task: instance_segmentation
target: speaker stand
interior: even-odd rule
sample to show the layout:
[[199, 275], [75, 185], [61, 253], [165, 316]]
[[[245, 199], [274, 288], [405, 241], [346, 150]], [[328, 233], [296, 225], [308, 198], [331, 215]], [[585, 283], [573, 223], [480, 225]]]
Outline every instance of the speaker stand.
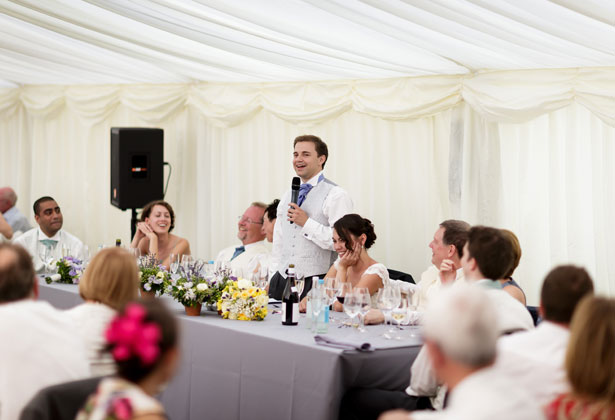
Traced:
[[136, 208], [132, 208], [131, 210], [132, 214], [131, 223], [131, 235], [129, 241], [130, 244], [136, 233], [137, 215], [137, 210]]

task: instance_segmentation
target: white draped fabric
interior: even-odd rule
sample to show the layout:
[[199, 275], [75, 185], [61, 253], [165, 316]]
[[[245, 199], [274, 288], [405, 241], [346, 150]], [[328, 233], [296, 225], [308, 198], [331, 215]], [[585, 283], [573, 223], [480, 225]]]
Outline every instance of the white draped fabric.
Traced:
[[530, 302], [536, 304], [543, 276], [555, 263], [570, 262], [585, 265], [593, 275], [599, 291], [615, 295], [615, 242], [610, 240], [615, 224], [611, 216], [615, 211], [615, 68], [482, 72], [472, 76], [428, 76], [395, 79], [329, 82], [168, 84], [164, 85], [36, 86], [0, 90], [0, 177], [3, 185], [12, 185], [19, 194], [18, 208], [31, 215], [30, 203], [42, 195], [53, 195], [63, 208], [66, 229], [94, 248], [100, 243], [128, 242], [130, 215], [109, 205], [110, 126], [162, 127], [165, 131], [165, 159], [174, 167], [166, 199], [177, 209], [176, 233], [190, 240], [194, 254], [207, 259], [235, 241], [236, 218], [252, 200], [270, 201], [285, 192], [293, 174], [291, 163], [293, 137], [309, 132], [323, 137], [331, 150], [325, 173], [351, 193], [358, 212], [374, 221], [378, 238], [372, 255], [389, 267], [419, 275], [431, 258], [427, 245], [438, 223], [449, 217], [511, 229], [518, 234], [525, 254], [515, 277], [526, 290]]
[[0, 3], [0, 85], [136, 83], [189, 83], [201, 81], [233, 81], [237, 82], [390, 78], [425, 75], [472, 74], [483, 69], [522, 69], [615, 66], [615, 2], [607, 0], [251, 0], [5, 0]]

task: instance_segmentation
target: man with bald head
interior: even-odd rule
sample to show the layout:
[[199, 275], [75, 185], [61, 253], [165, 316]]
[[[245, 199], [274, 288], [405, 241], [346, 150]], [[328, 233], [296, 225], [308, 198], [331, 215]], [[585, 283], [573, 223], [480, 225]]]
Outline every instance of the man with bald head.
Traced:
[[12, 239], [31, 229], [31, 227], [26, 217], [15, 206], [17, 200], [17, 196], [14, 190], [9, 187], [0, 188], [0, 213], [3, 213], [0, 217], [2, 219], [10, 226], [11, 232], [2, 229], [2, 220], [0, 220], [0, 233], [4, 235], [7, 239]]
[[0, 347], [0, 419], [17, 419], [24, 405], [41, 389], [47, 386], [89, 376], [89, 366], [84, 345], [71, 320], [61, 311], [51, 306], [48, 302], [38, 301], [38, 283], [30, 256], [23, 247], [13, 244], [0, 244], [0, 336], [2, 340]]
[[247, 276], [258, 266], [257, 260], [266, 257], [270, 254], [270, 250], [265, 243], [265, 234], [262, 229], [264, 221], [264, 216], [267, 205], [261, 202], [253, 202], [239, 218], [237, 227], [238, 231], [237, 238], [241, 241], [241, 245], [234, 245], [220, 251], [215, 262], [228, 262], [236, 275]]

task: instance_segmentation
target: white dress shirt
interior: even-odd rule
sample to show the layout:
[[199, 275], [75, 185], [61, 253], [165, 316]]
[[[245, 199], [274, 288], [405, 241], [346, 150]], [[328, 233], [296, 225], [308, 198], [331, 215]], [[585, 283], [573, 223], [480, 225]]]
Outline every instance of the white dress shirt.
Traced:
[[[328, 221], [328, 225], [324, 225], [319, 223], [313, 219], [309, 218], [301, 229], [301, 235], [314, 243], [320, 248], [333, 251], [333, 245], [332, 236], [334, 223], [346, 214], [352, 213], [353, 207], [353, 202], [348, 193], [343, 189], [336, 185], [331, 190], [325, 199], [322, 204], [322, 211]], [[279, 225], [287, 221], [286, 213], [283, 217], [277, 217], [275, 226], [271, 262], [271, 268], [270, 272], [274, 273], [281, 269], [279, 266], [282, 253], [283, 239], [284, 241], [282, 229]], [[278, 206], [281, 209], [287, 209], [289, 205], [291, 197], [290, 189], [282, 198]], [[323, 173], [322, 171], [306, 182], [313, 186], [317, 186], [319, 178]]]
[[[440, 292], [443, 286], [439, 274], [439, 270], [436, 266], [432, 265], [421, 274], [421, 279], [417, 285], [418, 289], [413, 296], [413, 304], [417, 306], [417, 310], [423, 312], [427, 309], [429, 302], [437, 298], [437, 296]], [[456, 276], [455, 285], [459, 282], [465, 283], [464, 273], [462, 267], [456, 271]]]
[[114, 309], [102, 303], [86, 302], [64, 312], [73, 321], [81, 338], [85, 346], [92, 376], [99, 376], [110, 375], [116, 373], [116, 366], [114, 361], [110, 354], [103, 352], [103, 350], [106, 346], [106, 340], [104, 334], [110, 322], [117, 312]]
[[231, 261], [232, 256], [235, 252], [236, 248], [243, 245], [239, 244], [226, 248], [219, 252], [216, 258], [216, 262], [228, 262], [231, 268], [236, 274], [240, 269], [243, 276], [247, 276], [256, 269], [258, 265], [258, 261], [267, 259], [267, 257], [271, 252], [265, 240], [242, 246], [246, 247], [244, 251]]
[[[480, 280], [474, 284], [478, 287], [485, 288], [490, 300], [494, 303], [497, 311], [497, 324], [499, 335], [503, 335], [512, 332], [517, 331], [530, 330], [534, 329], [533, 319], [525, 306], [506, 292], [501, 289], [501, 285], [490, 280]], [[411, 367], [411, 378], [410, 385], [406, 390], [407, 394], [415, 396], [424, 396], [435, 397], [438, 395], [439, 383], [433, 370], [426, 348], [423, 346], [419, 352]], [[440, 398], [432, 399], [432, 404], [436, 407], [440, 405], [442, 401], [443, 394], [439, 394]]]
[[413, 420], [543, 420], [544, 418], [541, 408], [530, 396], [526, 390], [515, 385], [511, 380], [496, 369], [489, 367], [479, 370], [463, 379], [450, 393], [448, 406], [443, 411], [414, 411], [408, 417]]
[[568, 329], [560, 325], [547, 321], [542, 321], [536, 329], [502, 337], [498, 340], [498, 354], [495, 367], [501, 372], [515, 382], [515, 386], [528, 390], [534, 399], [542, 406], [548, 404], [558, 395], [569, 391], [564, 364], [566, 351], [570, 334]]
[[21, 245], [29, 252], [33, 259], [34, 267], [37, 273], [42, 273], [45, 268], [40, 256], [40, 251], [44, 246], [40, 241], [44, 239], [50, 239], [58, 241], [53, 251], [55, 258], [61, 258], [62, 246], [67, 247], [70, 251], [70, 255], [79, 258], [82, 254], [83, 244], [78, 238], [64, 230], [60, 230], [52, 237], [47, 237], [38, 226], [28, 231], [14, 240], [13, 243]]
[[16, 302], [0, 304], [0, 419], [5, 420], [17, 419], [22, 408], [39, 390], [47, 386], [88, 377], [89, 367], [84, 346], [74, 325], [64, 312], [56, 309], [47, 302], [25, 299]]

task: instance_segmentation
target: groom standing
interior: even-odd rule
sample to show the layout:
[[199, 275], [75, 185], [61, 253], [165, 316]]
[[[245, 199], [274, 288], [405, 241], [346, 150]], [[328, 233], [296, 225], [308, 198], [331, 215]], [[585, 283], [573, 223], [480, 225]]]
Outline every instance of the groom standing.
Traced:
[[291, 190], [283, 196], [278, 206], [273, 242], [271, 268], [275, 273], [270, 280], [269, 296], [281, 300], [287, 276], [286, 271], [289, 264], [294, 264], [297, 275], [305, 277], [306, 281], [303, 296], [311, 289], [311, 276], [323, 277], [337, 256], [333, 250], [332, 236], [333, 224], [341, 217], [352, 212], [353, 205], [349, 193], [323, 176], [323, 169], [328, 157], [328, 146], [318, 137], [313, 135], [298, 136], [294, 141], [293, 168], [301, 180], [298, 203], [291, 203]]

